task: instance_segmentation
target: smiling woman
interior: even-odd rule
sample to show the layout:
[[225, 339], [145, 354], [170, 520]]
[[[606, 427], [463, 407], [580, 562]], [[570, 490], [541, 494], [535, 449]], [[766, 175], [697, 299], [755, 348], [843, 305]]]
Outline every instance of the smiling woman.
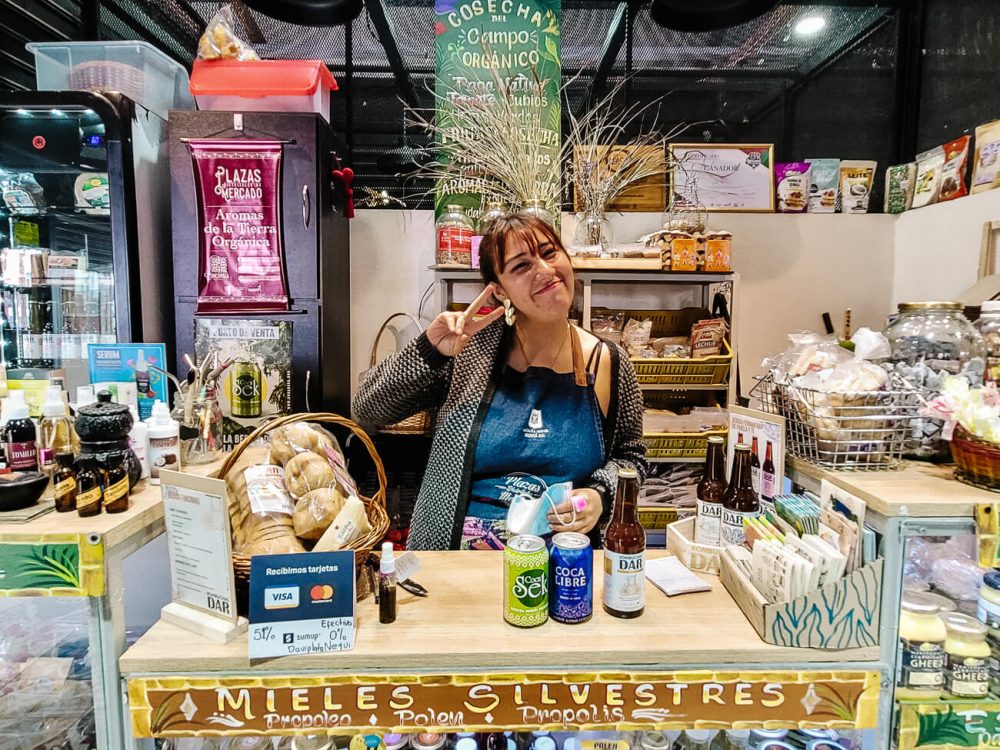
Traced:
[[380, 364], [360, 387], [353, 404], [355, 415], [362, 422], [377, 428], [429, 408], [438, 409], [435, 440], [411, 524], [411, 549], [499, 549], [513, 533], [587, 532], [598, 545], [600, 524], [608, 517], [619, 467], [635, 468], [642, 478], [646, 468], [641, 426], [642, 400], [631, 363], [616, 346], [606, 344], [567, 320], [573, 298], [574, 276], [569, 257], [554, 229], [535, 217], [519, 214], [494, 221], [480, 248], [484, 290], [464, 312], [442, 312], [412, 344]]

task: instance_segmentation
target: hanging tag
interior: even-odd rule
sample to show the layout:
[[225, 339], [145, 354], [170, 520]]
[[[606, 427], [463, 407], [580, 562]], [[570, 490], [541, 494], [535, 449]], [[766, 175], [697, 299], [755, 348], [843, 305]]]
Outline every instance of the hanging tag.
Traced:
[[406, 552], [395, 559], [396, 577], [398, 582], [405, 581], [414, 575], [422, 567], [418, 558], [413, 552]]
[[234, 113], [233, 118], [233, 127], [235, 131], [241, 132], [244, 130], [243, 113]]

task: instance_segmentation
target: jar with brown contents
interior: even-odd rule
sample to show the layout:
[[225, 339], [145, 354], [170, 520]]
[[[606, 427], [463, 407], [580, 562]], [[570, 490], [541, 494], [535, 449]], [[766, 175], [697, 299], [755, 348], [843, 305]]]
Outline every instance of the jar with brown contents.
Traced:
[[104, 491], [104, 504], [106, 512], [111, 513], [125, 512], [129, 506], [129, 476], [124, 460], [118, 460], [117, 462], [109, 466], [107, 470], [107, 478]]
[[74, 467], [74, 456], [70, 453], [60, 453], [55, 456], [56, 466], [52, 481], [56, 512], [70, 512], [76, 509], [76, 502], [78, 485], [77, 480], [77, 473]]

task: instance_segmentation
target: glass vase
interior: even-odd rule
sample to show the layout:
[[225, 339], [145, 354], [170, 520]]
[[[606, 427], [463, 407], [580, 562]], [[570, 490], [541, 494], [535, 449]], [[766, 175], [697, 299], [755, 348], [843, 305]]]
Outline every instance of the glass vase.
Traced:
[[604, 251], [612, 246], [613, 241], [611, 224], [604, 213], [595, 211], [577, 213], [577, 224], [574, 235], [574, 246], [587, 247], [600, 246]]

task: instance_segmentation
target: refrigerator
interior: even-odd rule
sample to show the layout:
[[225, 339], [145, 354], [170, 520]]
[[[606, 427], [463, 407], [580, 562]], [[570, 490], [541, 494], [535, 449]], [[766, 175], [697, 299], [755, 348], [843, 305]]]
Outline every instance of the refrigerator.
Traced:
[[172, 344], [173, 330], [169, 228], [169, 174], [166, 156], [166, 121], [120, 94], [71, 91], [46, 91], [0, 94], [0, 361], [8, 370], [63, 369], [71, 396], [76, 386], [88, 383], [87, 344], [154, 341]]
[[[173, 110], [168, 117], [173, 241], [174, 309], [176, 324], [177, 364], [180, 372], [186, 372], [183, 356], [195, 352], [195, 322], [197, 318], [255, 320], [291, 323], [290, 410], [330, 411], [350, 415], [350, 246], [348, 220], [345, 214], [346, 195], [331, 180], [331, 170], [341, 167], [336, 152], [340, 145], [330, 125], [318, 114]], [[199, 312], [200, 253], [202, 247], [198, 189], [190, 142], [204, 140], [276, 140], [281, 142], [281, 163], [277, 187], [277, 218], [288, 297], [287, 311]]]

